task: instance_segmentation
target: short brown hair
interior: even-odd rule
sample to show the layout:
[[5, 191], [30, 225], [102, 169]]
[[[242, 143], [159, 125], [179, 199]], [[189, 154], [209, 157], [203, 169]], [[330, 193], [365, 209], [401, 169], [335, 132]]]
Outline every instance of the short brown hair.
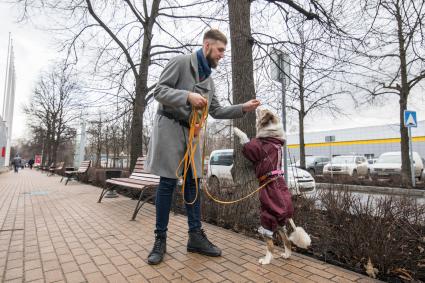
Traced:
[[222, 32], [217, 29], [210, 29], [204, 34], [203, 41], [204, 41], [207, 39], [211, 39], [220, 41], [227, 45], [227, 38]]

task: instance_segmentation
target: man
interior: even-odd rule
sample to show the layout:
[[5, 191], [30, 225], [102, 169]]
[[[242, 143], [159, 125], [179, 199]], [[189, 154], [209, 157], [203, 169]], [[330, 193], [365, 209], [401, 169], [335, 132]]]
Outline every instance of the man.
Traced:
[[28, 162], [28, 164], [31, 170], [33, 168], [34, 160], [32, 157]]
[[[189, 117], [193, 106], [198, 109], [208, 105], [211, 116], [217, 119], [230, 119], [242, 117], [245, 112], [253, 111], [259, 106], [260, 102], [254, 99], [243, 104], [224, 107], [220, 105], [215, 95], [214, 83], [211, 77], [211, 68], [216, 68], [219, 61], [223, 58], [227, 43], [227, 37], [217, 29], [211, 29], [204, 34], [202, 49], [189, 55], [178, 56], [171, 59], [163, 71], [154, 92], [154, 97], [159, 103], [148, 151], [145, 169], [154, 174], [160, 176], [160, 183], [156, 192], [156, 223], [154, 247], [148, 257], [148, 264], [159, 264], [163, 259], [166, 249], [166, 235], [173, 192], [177, 183], [176, 171], [185, 152], [188, 137]], [[185, 204], [188, 217], [189, 235], [187, 250], [209, 256], [221, 256], [221, 250], [210, 242], [201, 227], [200, 214], [200, 201], [199, 196], [193, 204]], [[185, 186], [185, 201], [190, 203], [194, 200], [196, 191], [192, 168], [189, 168]], [[196, 172], [202, 172], [201, 155], [198, 145], [195, 159]]]
[[12, 164], [14, 168], [14, 172], [17, 173], [18, 173], [18, 170], [21, 166], [21, 159], [17, 154], [16, 157], [13, 159]]

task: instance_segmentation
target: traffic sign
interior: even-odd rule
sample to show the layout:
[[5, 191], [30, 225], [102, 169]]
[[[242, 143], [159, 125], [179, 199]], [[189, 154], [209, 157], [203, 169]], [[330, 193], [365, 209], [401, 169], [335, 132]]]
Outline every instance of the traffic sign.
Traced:
[[414, 111], [404, 110], [404, 123], [405, 127], [417, 127], [417, 120], [416, 111]]

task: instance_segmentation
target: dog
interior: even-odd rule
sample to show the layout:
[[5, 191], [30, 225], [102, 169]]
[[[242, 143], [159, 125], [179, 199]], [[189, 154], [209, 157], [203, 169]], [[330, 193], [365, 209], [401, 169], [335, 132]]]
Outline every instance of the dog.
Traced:
[[[260, 191], [260, 219], [261, 225], [258, 229], [259, 233], [266, 238], [267, 247], [265, 256], [259, 259], [259, 264], [269, 264], [273, 258], [273, 249], [274, 251], [273, 236], [281, 237], [280, 238], [284, 245], [284, 252], [281, 256], [286, 259], [291, 256], [291, 247], [292, 243], [301, 248], [308, 248], [311, 243], [310, 237], [303, 228], [297, 227], [292, 219], [293, 211], [291, 196], [283, 176], [282, 167], [282, 146], [286, 141], [286, 137], [282, 124], [277, 116], [272, 112], [266, 109], [257, 109], [257, 116], [256, 127], [257, 133], [256, 137], [250, 140], [246, 134], [239, 129], [235, 127], [234, 132], [243, 146], [242, 152], [246, 158], [250, 160], [254, 165], [256, 175], [261, 185], [266, 185]], [[289, 237], [287, 235], [286, 223], [289, 223], [293, 230]]]

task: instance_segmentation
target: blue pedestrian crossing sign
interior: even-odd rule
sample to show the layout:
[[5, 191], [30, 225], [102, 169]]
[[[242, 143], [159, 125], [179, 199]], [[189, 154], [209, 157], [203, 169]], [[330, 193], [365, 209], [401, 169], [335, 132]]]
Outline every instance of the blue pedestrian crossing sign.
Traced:
[[417, 120], [416, 111], [414, 111], [404, 110], [404, 123], [405, 127], [417, 127]]

